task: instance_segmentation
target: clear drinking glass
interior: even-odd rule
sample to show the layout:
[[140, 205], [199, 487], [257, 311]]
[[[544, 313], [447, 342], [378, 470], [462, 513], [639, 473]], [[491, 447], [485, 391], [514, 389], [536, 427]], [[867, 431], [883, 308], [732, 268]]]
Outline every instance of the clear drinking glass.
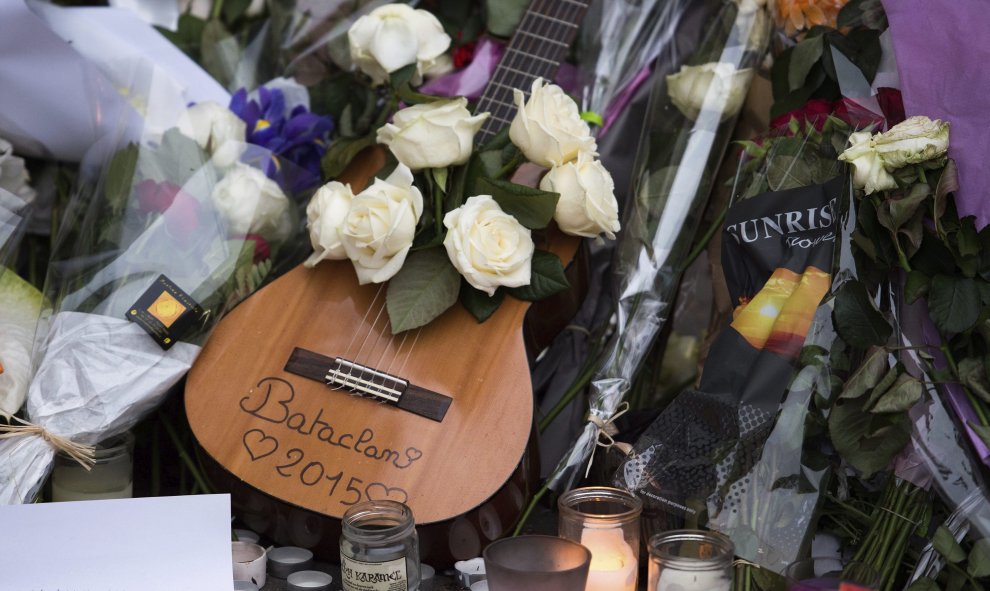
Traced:
[[728, 537], [716, 532], [700, 530], [675, 530], [651, 536], [648, 547], [650, 556], [648, 591], [731, 591], [733, 578], [734, 545]]
[[635, 591], [637, 587], [638, 563], [640, 543], [640, 516], [642, 512], [642, 501], [635, 495], [622, 489], [607, 487], [588, 487], [570, 490], [558, 499], [559, 516], [558, 525], [558, 536], [577, 542], [589, 549], [592, 555], [586, 591]]
[[537, 535], [527, 535], [502, 539], [491, 544], [483, 551], [489, 591], [572, 591], [584, 589], [588, 578], [588, 570], [591, 560], [591, 554], [588, 549], [577, 543], [557, 537]]
[[56, 455], [53, 470], [51, 492], [53, 501], [71, 501], [128, 498], [133, 497], [133, 455], [134, 437], [130, 432], [101, 442], [95, 446], [94, 465], [89, 471], [69, 456], [61, 454]]

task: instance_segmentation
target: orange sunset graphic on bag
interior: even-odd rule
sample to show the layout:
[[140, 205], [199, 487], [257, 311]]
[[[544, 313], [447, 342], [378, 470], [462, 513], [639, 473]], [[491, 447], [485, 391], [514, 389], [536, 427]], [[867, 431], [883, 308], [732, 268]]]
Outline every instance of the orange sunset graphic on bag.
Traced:
[[148, 309], [148, 312], [157, 319], [168, 329], [186, 310], [186, 306], [181, 303], [170, 293], [163, 291]]
[[830, 274], [811, 266], [801, 275], [785, 268], [776, 269], [764, 286], [751, 300], [743, 301], [735, 308], [731, 325], [755, 349], [764, 349], [788, 357], [795, 357], [802, 347], [818, 306], [828, 290], [830, 283]]

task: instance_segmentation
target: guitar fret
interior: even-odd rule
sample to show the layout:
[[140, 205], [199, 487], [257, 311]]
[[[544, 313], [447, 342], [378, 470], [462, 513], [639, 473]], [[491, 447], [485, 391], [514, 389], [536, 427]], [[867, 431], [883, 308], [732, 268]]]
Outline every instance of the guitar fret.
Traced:
[[[509, 66], [504, 65], [500, 65], [498, 68], [499, 70], [503, 70], [534, 79], [540, 76], [536, 76], [531, 73], [516, 69]], [[549, 60], [543, 60], [551, 64], [555, 67], [560, 63]]]
[[528, 31], [517, 31], [517, 34], [526, 36], [538, 39], [544, 42], [559, 46], [559, 47], [568, 48], [569, 44], [553, 39], [546, 38], [530, 32]]
[[565, 26], [574, 28], [578, 28], [578, 25], [572, 22], [565, 20], [560, 19], [549, 15], [533, 13], [543, 19], [551, 21]]

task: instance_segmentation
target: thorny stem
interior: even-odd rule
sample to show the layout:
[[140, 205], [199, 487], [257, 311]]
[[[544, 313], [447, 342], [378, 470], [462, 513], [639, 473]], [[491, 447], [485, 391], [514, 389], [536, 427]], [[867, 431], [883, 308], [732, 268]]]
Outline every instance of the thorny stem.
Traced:
[[713, 238], [716, 232], [720, 231], [723, 222], [727, 214], [728, 207], [722, 209], [719, 215], [712, 223], [701, 239], [692, 250], [687, 257], [683, 265], [682, 269], [686, 271], [707, 247], [709, 243]]
[[549, 490], [549, 484], [547, 481], [533, 497], [520, 518], [512, 534], [513, 537], [520, 535], [520, 534], [532, 511], [540, 500]]

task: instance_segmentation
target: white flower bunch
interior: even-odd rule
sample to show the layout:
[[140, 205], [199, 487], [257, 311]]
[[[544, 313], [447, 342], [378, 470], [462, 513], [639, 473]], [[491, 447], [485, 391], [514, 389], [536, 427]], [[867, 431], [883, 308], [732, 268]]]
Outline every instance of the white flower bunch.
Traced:
[[948, 147], [949, 123], [922, 116], [913, 116], [882, 133], [859, 132], [851, 134], [849, 138], [850, 145], [838, 158], [854, 166], [853, 181], [855, 187], [864, 190], [866, 194], [897, 188], [897, 182], [891, 173], [910, 164], [920, 164], [933, 161], [940, 164], [946, 158]]

